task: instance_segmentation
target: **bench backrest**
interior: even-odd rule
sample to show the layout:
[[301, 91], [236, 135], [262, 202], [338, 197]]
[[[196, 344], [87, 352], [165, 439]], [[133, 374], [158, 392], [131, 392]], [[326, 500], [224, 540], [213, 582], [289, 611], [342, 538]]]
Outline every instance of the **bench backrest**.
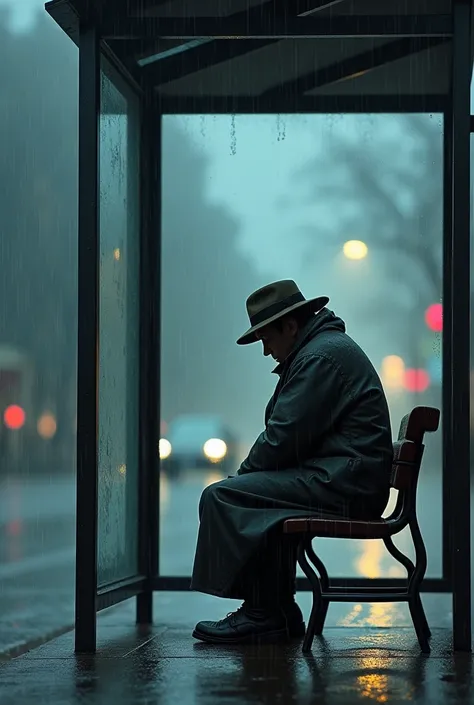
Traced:
[[399, 491], [406, 492], [416, 488], [417, 481], [424, 449], [423, 439], [426, 432], [434, 432], [439, 428], [440, 411], [436, 407], [416, 407], [402, 419], [398, 436], [398, 440], [394, 442], [393, 447], [394, 451], [391, 478], [391, 486]]

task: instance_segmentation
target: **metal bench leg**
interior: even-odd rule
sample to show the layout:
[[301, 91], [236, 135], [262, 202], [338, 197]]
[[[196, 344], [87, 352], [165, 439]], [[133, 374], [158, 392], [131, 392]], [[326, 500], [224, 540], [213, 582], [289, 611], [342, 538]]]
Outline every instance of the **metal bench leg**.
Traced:
[[[306, 554], [309, 559], [319, 573], [320, 580], [320, 584], [322, 592], [327, 592], [329, 588], [329, 576], [325, 566], [320, 558], [316, 554], [313, 548], [311, 537], [306, 537], [304, 543]], [[327, 598], [321, 597], [314, 625], [314, 633], [317, 635], [321, 635], [323, 631], [329, 605], [329, 601]]]
[[428, 639], [431, 638], [432, 634], [428, 624], [425, 612], [423, 606], [420, 594], [419, 594], [414, 598], [414, 602], [416, 605], [416, 610], [418, 618], [420, 622], [420, 626], [421, 626]]
[[419, 643], [422, 652], [428, 654], [431, 650], [429, 642], [429, 637], [426, 631], [427, 625], [420, 597], [410, 599], [408, 603], [415, 630]]
[[412, 561], [395, 546], [391, 537], [387, 537], [383, 539], [385, 546], [390, 554], [400, 563], [404, 566], [407, 571], [408, 577], [410, 579], [416, 569]]
[[305, 548], [305, 540], [304, 538], [299, 541], [297, 552], [297, 559], [300, 566], [311, 584], [313, 596], [313, 600], [311, 612], [303, 643], [302, 652], [307, 653], [311, 651], [319, 611], [321, 607], [322, 598], [321, 593], [321, 586], [320, 581], [314, 571], [311, 567], [306, 557]]
[[321, 586], [323, 591], [326, 591], [329, 587], [329, 576], [325, 567], [322, 561], [316, 554], [313, 548], [312, 542], [312, 538], [305, 538], [305, 547], [306, 553], [312, 563], [319, 573]]
[[431, 634], [421, 600], [420, 593], [420, 586], [426, 571], [427, 565], [427, 557], [426, 550], [417, 521], [416, 516], [410, 520], [409, 524], [410, 530], [415, 548], [416, 560], [415, 569], [409, 580], [408, 591], [408, 600], [410, 612], [422, 653], [430, 653], [429, 638]]

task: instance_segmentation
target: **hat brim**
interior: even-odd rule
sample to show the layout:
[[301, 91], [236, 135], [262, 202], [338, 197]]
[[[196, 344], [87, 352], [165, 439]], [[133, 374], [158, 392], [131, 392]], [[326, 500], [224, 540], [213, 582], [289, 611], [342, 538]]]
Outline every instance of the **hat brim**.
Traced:
[[286, 308], [277, 314], [250, 328], [236, 341], [238, 345], [246, 345], [257, 342], [256, 332], [266, 326], [272, 323], [282, 317], [298, 309], [307, 308], [309, 311], [316, 312], [326, 306], [329, 301], [329, 297], [325, 296], [321, 296], [313, 299], [309, 299], [298, 303], [290, 307]]

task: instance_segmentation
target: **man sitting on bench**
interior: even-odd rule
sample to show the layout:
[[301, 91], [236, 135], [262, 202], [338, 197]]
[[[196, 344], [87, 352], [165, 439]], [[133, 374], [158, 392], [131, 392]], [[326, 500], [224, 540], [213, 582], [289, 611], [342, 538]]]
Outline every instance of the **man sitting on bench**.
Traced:
[[207, 642], [220, 643], [270, 642], [304, 635], [305, 627], [301, 610], [295, 601], [296, 555], [295, 539], [282, 534], [282, 525], [285, 519], [307, 515], [364, 519], [380, 518], [388, 502], [393, 448], [388, 406], [379, 376], [365, 353], [346, 333], [344, 322], [325, 307], [329, 300], [324, 296], [306, 301], [294, 281], [284, 280], [263, 287], [246, 299], [251, 328], [236, 342], [242, 346], [261, 340], [265, 357], [271, 355], [278, 364], [274, 371], [280, 378], [265, 413], [265, 429], [257, 439], [235, 476], [210, 485], [203, 491], [199, 506], [200, 525], [191, 585], [192, 590], [222, 597], [245, 600], [240, 608], [218, 622], [202, 621], [196, 625], [192, 636]]

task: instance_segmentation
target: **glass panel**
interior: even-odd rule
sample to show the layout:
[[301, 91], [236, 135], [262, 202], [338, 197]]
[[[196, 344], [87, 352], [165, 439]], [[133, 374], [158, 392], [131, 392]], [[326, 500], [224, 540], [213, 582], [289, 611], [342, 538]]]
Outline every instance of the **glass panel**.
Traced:
[[2, 214], [0, 304], [0, 653], [35, 641], [74, 624], [75, 542], [75, 507], [77, 315], [77, 115], [77, 49], [53, 22], [43, 21], [21, 33], [7, 31], [2, 17], [0, 52], [2, 65], [12, 69], [3, 75], [0, 120], [2, 139], [0, 208]]
[[[194, 555], [199, 497], [205, 485], [233, 473], [262, 429], [264, 408], [275, 387], [271, 361], [264, 359], [259, 346], [237, 347], [234, 340], [249, 326], [245, 311], [245, 298], [259, 286], [280, 278], [295, 278], [306, 297], [329, 294], [332, 309], [346, 321], [348, 332], [364, 347], [383, 378], [389, 400], [395, 438], [403, 415], [416, 405], [441, 405], [442, 169], [442, 117], [437, 115], [287, 115], [283, 116], [165, 116], [163, 128], [163, 199], [162, 402], [162, 449], [161, 496], [160, 573], [164, 575], [190, 575]], [[420, 483], [419, 517], [429, 556], [428, 576], [441, 577], [441, 431], [428, 439]], [[321, 556], [333, 576], [358, 575], [368, 577], [404, 576], [402, 568], [386, 552], [381, 541], [318, 541]], [[235, 441], [235, 453], [228, 455], [223, 466], [205, 461], [202, 448], [205, 438], [197, 432], [204, 416], [212, 416], [221, 439]], [[396, 543], [413, 556], [409, 535], [403, 531]], [[172, 448], [186, 423], [188, 448]]]
[[[470, 465], [471, 471], [471, 589], [474, 590], [474, 489], [472, 480], [474, 469], [474, 335], [474, 331], [472, 323], [472, 313], [474, 309], [474, 279], [472, 266], [474, 250], [474, 165], [474, 136], [471, 132], [470, 149], [471, 173], [471, 221], [470, 225], [471, 239], [471, 294], [470, 303], [471, 307], [470, 354], [470, 420], [471, 432], [470, 436], [471, 448], [471, 461]], [[471, 83], [471, 114], [474, 114], [474, 95], [473, 86]], [[474, 625], [474, 604], [471, 600], [471, 619]]]
[[138, 471], [138, 434], [139, 314], [138, 303], [139, 269], [139, 110], [138, 99], [115, 79], [108, 64], [103, 60], [101, 87], [100, 146], [100, 311], [99, 354], [99, 484], [98, 581], [100, 585], [135, 575], [137, 571]]
[[[470, 156], [471, 168], [470, 177], [471, 199], [470, 225], [471, 239], [471, 296], [470, 301], [471, 307], [470, 356], [470, 395], [471, 457], [471, 561], [471, 589], [474, 590], [474, 489], [472, 479], [474, 468], [474, 339], [473, 335], [474, 331], [472, 323], [472, 313], [474, 309], [474, 280], [472, 263], [474, 254], [474, 136], [471, 131], [470, 146]], [[474, 116], [474, 77], [471, 81], [471, 93], [470, 108], [471, 116]], [[474, 625], [474, 604], [471, 600], [471, 619]]]

